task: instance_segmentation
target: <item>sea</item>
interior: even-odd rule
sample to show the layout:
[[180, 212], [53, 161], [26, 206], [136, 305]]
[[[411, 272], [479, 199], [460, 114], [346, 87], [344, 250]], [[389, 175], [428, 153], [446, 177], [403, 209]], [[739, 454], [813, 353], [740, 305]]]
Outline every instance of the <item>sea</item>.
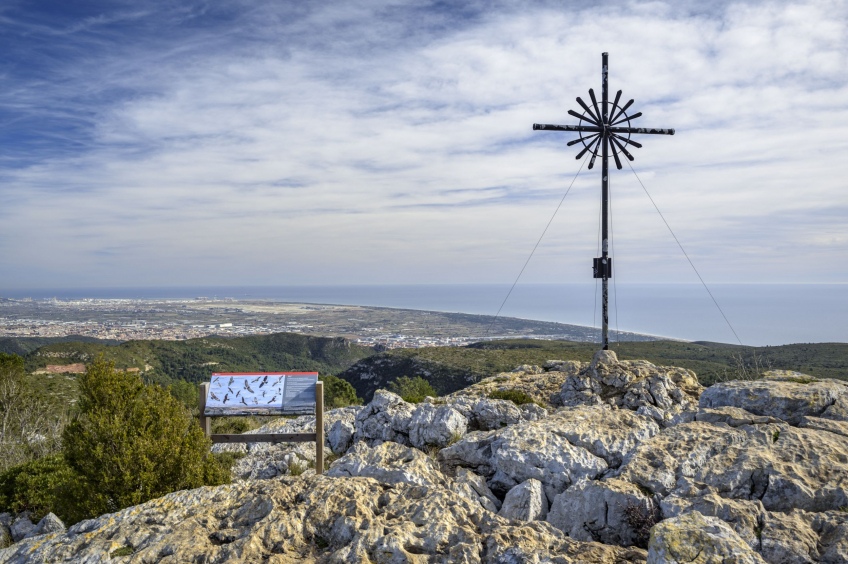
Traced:
[[[704, 341], [761, 346], [797, 343], [848, 342], [848, 284], [715, 284], [707, 291], [704, 286], [692, 284], [610, 284], [610, 329], [691, 341]], [[262, 300], [299, 303], [355, 305], [513, 317], [595, 327], [600, 327], [600, 284], [520, 284], [512, 288], [503, 284], [421, 285], [347, 285], [115, 288], [21, 290], [0, 290], [0, 297], [44, 299], [119, 298], [231, 298], [241, 300]]]

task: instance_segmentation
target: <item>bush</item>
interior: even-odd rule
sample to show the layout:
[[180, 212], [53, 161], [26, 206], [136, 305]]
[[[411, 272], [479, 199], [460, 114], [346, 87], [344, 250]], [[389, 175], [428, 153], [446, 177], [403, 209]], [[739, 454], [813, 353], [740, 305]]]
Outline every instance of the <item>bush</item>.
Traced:
[[58, 409], [39, 398], [38, 394], [32, 387], [24, 369], [23, 359], [19, 356], [0, 353], [0, 446], [0, 472], [9, 468], [58, 451], [60, 444], [61, 430], [66, 420], [64, 409]]
[[363, 402], [361, 398], [357, 397], [356, 392], [352, 385], [344, 379], [331, 375], [320, 377], [324, 385], [324, 401], [326, 409], [331, 409], [349, 406], [350, 405], [361, 405]]
[[198, 386], [190, 382], [183, 380], [175, 380], [168, 386], [168, 390], [171, 395], [178, 400], [191, 412], [196, 412], [199, 407], [198, 397], [199, 399]]
[[113, 364], [101, 358], [90, 365], [79, 381], [80, 386], [79, 415], [63, 432], [64, 456], [70, 468], [79, 475], [80, 486], [92, 494], [76, 500], [78, 513], [93, 516], [141, 503], [177, 490], [224, 483], [230, 479], [228, 470], [216, 461], [210, 452], [210, 442], [185, 407], [166, 390], [156, 385], [145, 385], [138, 375], [116, 371]]
[[487, 396], [491, 399], [497, 399], [510, 401], [517, 405], [521, 405], [531, 403], [536, 403], [536, 400], [531, 396], [519, 390], [497, 390], [492, 392]]
[[68, 465], [61, 454], [53, 454], [9, 469], [0, 475], [0, 510], [15, 513], [29, 510], [36, 521], [48, 513], [53, 512], [66, 523], [79, 521], [86, 516], [75, 513], [74, 494], [82, 493], [77, 491], [78, 476]]
[[398, 394], [405, 401], [411, 403], [419, 403], [424, 400], [426, 396], [436, 397], [438, 394], [427, 380], [419, 376], [412, 378], [403, 376], [389, 384], [389, 391]]

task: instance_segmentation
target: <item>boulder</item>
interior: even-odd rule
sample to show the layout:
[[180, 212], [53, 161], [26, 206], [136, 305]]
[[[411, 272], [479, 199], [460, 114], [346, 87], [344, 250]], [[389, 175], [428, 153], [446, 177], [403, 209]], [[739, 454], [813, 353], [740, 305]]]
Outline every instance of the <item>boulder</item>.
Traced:
[[440, 471], [432, 459], [417, 449], [391, 442], [387, 442], [370, 449], [363, 443], [358, 443], [344, 456], [335, 462], [326, 475], [332, 477], [366, 477], [375, 479], [382, 484], [393, 485], [402, 483], [415, 485], [448, 487], [448, 480]]
[[530, 479], [513, 487], [505, 496], [499, 515], [508, 519], [517, 519], [525, 521], [544, 520], [548, 513], [548, 502], [544, 492], [542, 483], [534, 479]]
[[395, 442], [400, 444], [409, 445], [409, 427], [414, 406], [406, 402], [399, 395], [383, 390], [377, 390], [371, 402], [364, 407], [357, 415], [355, 421], [355, 432], [354, 441], [365, 441], [368, 446], [375, 446], [387, 441]]
[[816, 379], [797, 372], [783, 371], [766, 372], [762, 380], [748, 381], [734, 381], [718, 383], [705, 390], [700, 399], [700, 408], [714, 408], [726, 406], [741, 408], [755, 415], [775, 417], [792, 425], [798, 425], [803, 417], [818, 417], [837, 420], [848, 421], [844, 414], [845, 408], [848, 403], [848, 382], [832, 379]]
[[501, 506], [501, 502], [492, 492], [486, 483], [484, 478], [465, 468], [458, 468], [451, 489], [469, 499], [478, 502], [486, 509], [496, 514]]
[[583, 448], [605, 461], [610, 468], [618, 468], [626, 455], [642, 442], [652, 437], [660, 432], [660, 428], [653, 419], [624, 409], [613, 409], [603, 405], [572, 408], [563, 408], [539, 424], [567, 438], [572, 445]]
[[848, 506], [848, 446], [841, 436], [818, 430], [793, 427], [783, 424], [743, 425], [737, 428], [695, 421], [671, 427], [643, 442], [630, 453], [618, 474], [620, 478], [633, 482], [664, 498], [673, 493], [686, 497], [698, 494], [690, 490], [708, 486], [712, 488], [722, 497], [733, 499], [760, 500], [768, 511], [790, 511], [796, 508], [811, 511], [835, 510]]
[[338, 420], [331, 426], [327, 436], [327, 441], [331, 450], [335, 454], [340, 455], [345, 453], [349, 449], [353, 442], [353, 438], [355, 431], [355, 427], [353, 423], [342, 420]]
[[607, 470], [608, 466], [604, 460], [582, 447], [574, 446], [558, 426], [558, 419], [554, 416], [538, 421], [521, 423], [496, 431], [470, 433], [457, 443], [440, 451], [437, 458], [450, 470], [457, 467], [466, 467], [487, 478], [487, 482], [495, 494], [501, 497], [518, 484], [532, 478], [542, 482], [549, 502], [571, 484], [582, 479], [595, 478]]
[[693, 410], [703, 389], [692, 371], [674, 367], [660, 367], [646, 361], [619, 361], [614, 351], [602, 350], [595, 354], [592, 362], [576, 373], [569, 375], [560, 390], [559, 403], [564, 406], [572, 406], [606, 404], [620, 408], [629, 409], [651, 417], [664, 426], [678, 423], [674, 417], [685, 411]]
[[539, 562], [620, 564], [645, 562], [646, 551], [574, 541], [543, 521], [526, 523], [504, 519], [446, 488], [405, 483], [389, 486], [368, 477], [283, 476], [275, 480], [258, 480], [176, 492], [138, 506], [76, 524], [63, 533], [26, 539], [0, 552], [0, 563], [84, 563], [107, 562], [118, 549], [128, 551], [133, 562], [268, 562], [277, 563], [307, 561], [336, 562]]
[[648, 551], [648, 564], [722, 564], [732, 562], [736, 564], [766, 564], [765, 560], [757, 553], [724, 522], [716, 517], [706, 517], [694, 511], [680, 516], [665, 520], [655, 526], [651, 533]]
[[440, 448], [453, 443], [460, 439], [467, 432], [467, 420], [460, 412], [448, 405], [435, 405], [431, 403], [422, 403], [415, 406], [408, 424], [409, 443], [416, 448], [423, 449], [430, 447]]
[[25, 512], [18, 515], [14, 520], [9, 528], [13, 542], [17, 542], [25, 538], [36, 529], [36, 525], [31, 522], [29, 512]]
[[522, 393], [541, 406], [557, 406], [559, 401], [559, 391], [566, 379], [583, 368], [588, 364], [572, 361], [552, 361], [545, 365], [552, 367], [546, 371], [542, 370], [537, 367], [523, 366], [511, 372], [500, 373], [482, 380], [472, 385], [448, 395], [445, 399], [449, 401], [458, 398], [487, 398], [494, 392], [514, 391]]
[[616, 479], [582, 482], [568, 489], [556, 497], [547, 518], [549, 522], [575, 540], [588, 541], [595, 541], [623, 546], [647, 546], [650, 530], [660, 517], [659, 511], [654, 500], [643, 493], [635, 484]]
[[[236, 461], [232, 468], [232, 476], [236, 480], [270, 479], [293, 472], [298, 473], [315, 464], [315, 446], [313, 442], [284, 443], [256, 443], [216, 444], [212, 446], [212, 452], [234, 452], [246, 455]], [[330, 410], [325, 413], [324, 423], [325, 439], [325, 447], [334, 452], [343, 446], [343, 429], [352, 428], [356, 414], [363, 408], [356, 406]], [[315, 415], [308, 415], [290, 419], [281, 418], [273, 420], [260, 428], [246, 432], [244, 435], [268, 433], [311, 433], [315, 431]]]
[[549, 502], [571, 484], [585, 478], [596, 478], [611, 467], [616, 468], [638, 444], [660, 432], [655, 421], [626, 410], [618, 410], [600, 406], [584, 406], [576, 408], [563, 408], [544, 419], [520, 423], [495, 431], [470, 433], [457, 443], [440, 451], [438, 457], [448, 468], [466, 467], [487, 478], [489, 485], [496, 495], [503, 496], [516, 485], [532, 478], [542, 482]]
[[54, 513], [50, 512], [42, 518], [31, 532], [26, 536], [34, 536], [52, 533], [63, 532], [67, 529], [64, 524]]
[[718, 518], [730, 525], [733, 529], [752, 549], [760, 551], [762, 533], [768, 514], [760, 500], [749, 500], [729, 499], [719, 496], [713, 488], [705, 487], [699, 490], [687, 492], [696, 494], [688, 497], [675, 494], [667, 497], [661, 501], [660, 506], [663, 518], [674, 518], [694, 510], [705, 516]]

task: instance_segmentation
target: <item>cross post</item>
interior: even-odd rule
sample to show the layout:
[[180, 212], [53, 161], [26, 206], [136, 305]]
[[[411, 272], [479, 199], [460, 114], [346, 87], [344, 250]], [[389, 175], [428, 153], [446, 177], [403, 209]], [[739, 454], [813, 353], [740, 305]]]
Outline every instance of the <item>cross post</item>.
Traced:
[[579, 159], [591, 151], [591, 157], [588, 168], [592, 169], [599, 150], [601, 155], [602, 183], [601, 203], [602, 207], [602, 256], [594, 259], [594, 278], [602, 278], [602, 345], [604, 350], [609, 349], [608, 308], [608, 282], [612, 275], [612, 260], [609, 256], [608, 232], [609, 186], [608, 160], [611, 153], [618, 169], [623, 168], [618, 154], [624, 154], [631, 162], [635, 159], [625, 146], [641, 148], [641, 144], [630, 138], [632, 134], [674, 135], [675, 129], [641, 128], [631, 126], [631, 121], [641, 117], [641, 111], [629, 116], [626, 110], [634, 103], [633, 99], [622, 106], [618, 106], [622, 91], [617, 92], [610, 111], [608, 92], [608, 53], [604, 52], [602, 56], [602, 84], [601, 101], [599, 105], [594, 92], [589, 88], [589, 95], [592, 103], [591, 107], [578, 96], [576, 100], [583, 110], [582, 114], [570, 109], [568, 113], [580, 120], [580, 125], [533, 124], [533, 130], [547, 130], [573, 132], [578, 132], [579, 138], [566, 144], [570, 146], [582, 143], [583, 148], [575, 158]]

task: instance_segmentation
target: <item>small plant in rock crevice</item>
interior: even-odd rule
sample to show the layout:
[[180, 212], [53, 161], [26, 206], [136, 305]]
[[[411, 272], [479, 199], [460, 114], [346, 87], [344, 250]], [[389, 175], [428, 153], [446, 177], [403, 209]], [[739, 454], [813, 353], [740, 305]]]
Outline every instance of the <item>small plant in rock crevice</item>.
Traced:
[[657, 524], [661, 519], [661, 515], [659, 507], [651, 500], [648, 509], [641, 504], [631, 501], [626, 504], [623, 509], [624, 517], [634, 534], [634, 542], [636, 547], [643, 548], [647, 548], [650, 537], [650, 532], [653, 526]]

